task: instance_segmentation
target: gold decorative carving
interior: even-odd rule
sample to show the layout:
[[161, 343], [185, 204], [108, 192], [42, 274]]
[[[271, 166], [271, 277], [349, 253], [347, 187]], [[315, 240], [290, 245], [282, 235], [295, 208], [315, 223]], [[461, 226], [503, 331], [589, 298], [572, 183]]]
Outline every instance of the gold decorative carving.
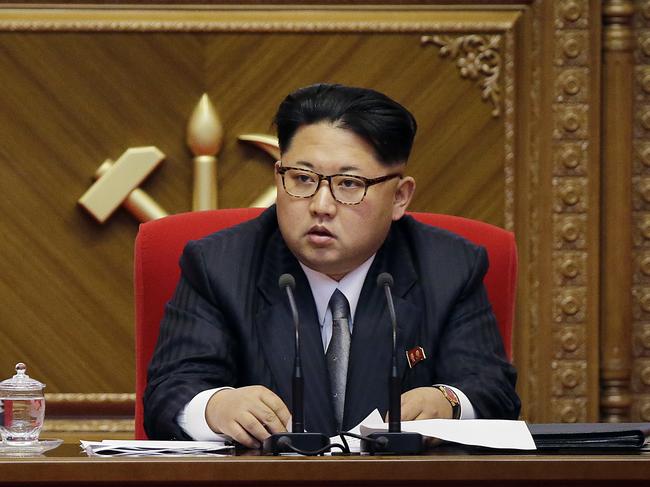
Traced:
[[[585, 16], [587, 8], [584, 0], [562, 0], [556, 2], [556, 18], [560, 18], [568, 23], [575, 23]], [[558, 27], [563, 27], [563, 23], [558, 21]]]
[[650, 421], [650, 400], [646, 399], [642, 402], [641, 402], [639, 410], [640, 410], [640, 418], [641, 420], [646, 422]]
[[640, 286], [634, 286], [632, 290], [633, 300], [633, 318], [636, 320], [646, 320], [650, 319], [650, 287]]
[[650, 293], [646, 294], [645, 292], [641, 297], [639, 302], [643, 311], [647, 313], [650, 313]]
[[572, 176], [585, 175], [587, 166], [586, 161], [588, 145], [584, 140], [579, 142], [562, 142], [555, 145], [554, 156], [554, 176], [570, 175]]
[[586, 289], [581, 287], [574, 287], [570, 288], [558, 289], [553, 301], [553, 320], [557, 323], [580, 323], [585, 320], [586, 312]]
[[638, 226], [641, 236], [646, 240], [650, 240], [650, 214], [642, 214], [638, 220]]
[[165, 156], [157, 147], [138, 147], [129, 149], [113, 164], [106, 160], [99, 168], [96, 175], [98, 179], [77, 202], [83, 207], [100, 223], [104, 223], [117, 208], [121, 205], [132, 211], [140, 221], [146, 221], [163, 216], [166, 214], [151, 198], [138, 187], [163, 160]]
[[646, 357], [650, 356], [650, 323], [636, 323], [634, 327], [633, 336], [633, 353], [635, 357]]
[[645, 66], [636, 68], [636, 80], [638, 85], [643, 93], [650, 96], [650, 68]]
[[563, 359], [567, 360], [586, 359], [585, 337], [584, 326], [580, 325], [555, 325], [553, 335], [553, 354], [555, 359]]
[[642, 53], [646, 56], [650, 56], [650, 33], [641, 33], [641, 34], [638, 38], [638, 46], [639, 46]]
[[639, 8], [641, 14], [645, 20], [650, 20], [650, 2], [646, 0], [642, 2]]
[[586, 391], [586, 362], [574, 360], [554, 360], [551, 365], [553, 371], [552, 388], [552, 392], [554, 396], [576, 396], [583, 395]]
[[[529, 276], [528, 286], [524, 284], [521, 288], [524, 293], [526, 306], [518, 306], [518, 313], [529, 336], [520, 347], [521, 355], [514, 358], [525, 372], [522, 376], [522, 388], [524, 399], [522, 403], [522, 414], [531, 422], [547, 420], [546, 400], [542, 391], [546, 389], [546, 371], [548, 362], [545, 349], [534, 345], [544, 339], [546, 321], [541, 318], [544, 308], [540, 276], [542, 267], [540, 256], [542, 252], [542, 218], [539, 209], [539, 197], [542, 183], [541, 172], [542, 144], [540, 137], [530, 137], [529, 159], [527, 163], [527, 180], [522, 180], [529, 190], [519, 193], [519, 206], [528, 208], [529, 230], [528, 252], [522, 255], [521, 267], [522, 275]], [[530, 133], [542, 133], [544, 129], [541, 116], [546, 107], [546, 100], [542, 95], [542, 79], [546, 76], [542, 61], [543, 57], [543, 32], [542, 19], [548, 17], [540, 1], [530, 4], [532, 23], [532, 38], [530, 54], [530, 87], [527, 93], [530, 101]]]
[[645, 329], [641, 337], [641, 342], [644, 348], [650, 350], [650, 329]]
[[579, 268], [574, 259], [568, 259], [562, 263], [561, 270], [562, 274], [567, 278], [571, 279], [576, 277], [579, 272]]
[[390, 32], [418, 33], [435, 31], [442, 32], [466, 32], [469, 25], [473, 31], [486, 32], [503, 31], [511, 28], [517, 14], [505, 11], [489, 20], [480, 12], [465, 11], [463, 22], [458, 22], [456, 15], [447, 15], [439, 10], [425, 9], [400, 12], [400, 20], [395, 20], [395, 13], [390, 9], [363, 8], [349, 9], [336, 9], [315, 6], [309, 9], [289, 9], [278, 6], [267, 6], [259, 5], [244, 9], [222, 6], [200, 9], [183, 9], [175, 7], [153, 6], [142, 11], [132, 9], [95, 6], [89, 7], [81, 6], [73, 8], [67, 5], [61, 8], [54, 6], [39, 9], [38, 16], [29, 8], [8, 7], [4, 9], [0, 29], [10, 31], [96, 31], [173, 32]]
[[587, 102], [589, 95], [588, 70], [583, 67], [572, 67], [570, 68], [556, 68], [555, 89], [555, 97], [557, 102]]
[[650, 393], [650, 356], [646, 355], [636, 357], [633, 367], [632, 380], [632, 387], [635, 392], [647, 394]]
[[556, 53], [556, 64], [561, 66], [568, 65], [586, 65], [588, 58], [588, 32], [585, 30], [570, 30], [568, 31], [561, 31], [557, 32]]
[[584, 249], [586, 245], [586, 215], [582, 214], [556, 214], [554, 217], [554, 232], [555, 240], [554, 245], [556, 249], [564, 249], [569, 250]]
[[221, 150], [223, 143], [223, 126], [208, 95], [204, 93], [194, 109], [187, 126], [187, 143], [194, 155], [194, 171], [193, 202], [192, 207], [193, 211], [217, 209], [217, 160], [216, 156]]
[[635, 262], [634, 283], [650, 283], [650, 251], [646, 250], [642, 251], [638, 251], [636, 254]]
[[568, 398], [551, 398], [552, 421], [556, 421], [560, 422], [569, 423], [583, 422], [587, 421], [586, 410], [587, 412], [587, 402], [585, 398], [579, 398], [572, 397]]
[[593, 332], [596, 315], [593, 311], [591, 287], [598, 283], [589, 278], [589, 253], [592, 249], [588, 237], [592, 234], [586, 230], [596, 223], [591, 221], [598, 216], [589, 208], [590, 189], [589, 170], [594, 148], [590, 145], [591, 115], [590, 105], [594, 103], [590, 83], [594, 61], [590, 46], [590, 14], [595, 11], [587, 0], [559, 0], [552, 3], [555, 29], [553, 33], [553, 63], [554, 85], [552, 110], [553, 170], [550, 183], [553, 194], [552, 263], [553, 267], [552, 310], [553, 356], [555, 360], [551, 362], [551, 389], [554, 396], [551, 400], [551, 421], [571, 422], [584, 421], [588, 413], [587, 402], [595, 397], [587, 370], [598, 365], [589, 363], [586, 339]]
[[422, 45], [433, 44], [440, 46], [439, 52], [441, 57], [449, 57], [456, 60], [456, 64], [462, 77], [476, 80], [482, 77], [478, 83], [482, 91], [482, 100], [488, 100], [493, 105], [492, 116], [497, 118], [501, 112], [501, 91], [499, 83], [502, 62], [500, 53], [501, 35], [470, 35], [454, 37], [442, 35], [426, 35], [421, 38]]
[[587, 127], [588, 105], [554, 105], [554, 138], [562, 138], [566, 137], [573, 138], [582, 138], [586, 137], [587, 131]]
[[640, 161], [642, 167], [637, 167], [637, 172], [641, 171], [645, 168], [650, 168], [650, 142], [637, 140], [634, 145], [636, 158]]
[[638, 178], [636, 182], [636, 187], [639, 194], [644, 203], [650, 203], [650, 177], [643, 178]]
[[515, 84], [515, 35], [512, 29], [505, 31], [504, 70], [504, 96], [503, 100], [504, 110], [504, 184], [505, 188], [504, 203], [504, 208], [505, 218], [504, 225], [507, 230], [514, 231], [514, 213], [515, 205], [514, 201], [515, 171]]
[[87, 402], [91, 403], [124, 402], [134, 402], [136, 397], [134, 393], [45, 393], [45, 397], [46, 403], [57, 402], [65, 403], [66, 402]]
[[586, 279], [586, 256], [584, 252], [568, 251], [554, 251], [553, 256], [553, 267], [554, 285], [562, 287], [575, 286], [584, 286], [587, 284]]
[[650, 131], [650, 106], [642, 106], [637, 112], [637, 118], [640, 123], [642, 128], [646, 131]]
[[640, 376], [641, 380], [645, 386], [650, 386], [650, 366], [645, 366], [641, 371], [641, 372]]
[[559, 213], [564, 212], [578, 213], [586, 211], [586, 182], [584, 178], [553, 178], [554, 205], [554, 211]]

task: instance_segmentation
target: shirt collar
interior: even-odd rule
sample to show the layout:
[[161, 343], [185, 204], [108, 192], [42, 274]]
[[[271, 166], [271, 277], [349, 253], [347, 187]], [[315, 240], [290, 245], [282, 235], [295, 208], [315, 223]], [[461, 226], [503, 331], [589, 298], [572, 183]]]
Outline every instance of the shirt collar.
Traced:
[[347, 274], [339, 281], [333, 280], [328, 276], [312, 269], [299, 262], [309, 282], [315, 302], [319, 319], [319, 323], [323, 326], [328, 308], [328, 303], [334, 291], [338, 289], [344, 294], [348, 301], [350, 306], [351, 319], [354, 323], [354, 317], [362, 288], [369, 269], [374, 260], [376, 253], [355, 269]]

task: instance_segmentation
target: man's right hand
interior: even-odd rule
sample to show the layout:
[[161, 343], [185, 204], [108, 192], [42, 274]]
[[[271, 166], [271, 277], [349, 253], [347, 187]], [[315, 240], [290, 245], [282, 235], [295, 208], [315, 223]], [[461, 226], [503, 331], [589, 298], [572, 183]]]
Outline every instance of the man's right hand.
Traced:
[[222, 433], [231, 437], [236, 441], [249, 448], [259, 448], [262, 441], [274, 433], [286, 432], [286, 426], [290, 419], [290, 412], [282, 400], [275, 393], [263, 386], [256, 385], [233, 389], [223, 389], [215, 393], [208, 402], [205, 414], [207, 422], [211, 429], [218, 433]]

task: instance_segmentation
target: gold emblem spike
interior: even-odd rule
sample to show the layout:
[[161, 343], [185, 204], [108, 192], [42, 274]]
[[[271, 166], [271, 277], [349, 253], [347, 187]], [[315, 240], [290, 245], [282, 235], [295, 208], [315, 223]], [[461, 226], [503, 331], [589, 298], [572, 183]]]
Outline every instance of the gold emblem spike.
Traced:
[[187, 143], [194, 155], [194, 169], [193, 210], [217, 209], [217, 155], [222, 147], [223, 139], [223, 127], [218, 115], [207, 94], [203, 94], [192, 114], [188, 123], [187, 132]]
[[[245, 142], [251, 143], [267, 153], [276, 161], [280, 159], [280, 151], [277, 137], [264, 134], [243, 134], [238, 137], [238, 140]], [[267, 207], [271, 205], [275, 202], [277, 195], [277, 191], [275, 185], [268, 187], [250, 206], [253, 207]]]
[[78, 201], [99, 223], [105, 222], [116, 209], [122, 204], [142, 222], [148, 220], [166, 216], [166, 212], [159, 206], [143, 191], [137, 188], [146, 178], [163, 160], [165, 156], [158, 148], [151, 146], [149, 147], [128, 148], [113, 165], [110, 161], [105, 161], [96, 172], [97, 180]]

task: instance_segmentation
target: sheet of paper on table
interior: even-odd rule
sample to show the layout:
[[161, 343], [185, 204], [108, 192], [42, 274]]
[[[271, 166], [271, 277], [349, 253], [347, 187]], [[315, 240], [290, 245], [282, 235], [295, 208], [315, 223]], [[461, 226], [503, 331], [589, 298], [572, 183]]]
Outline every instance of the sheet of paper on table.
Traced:
[[197, 456], [211, 456], [231, 454], [234, 446], [226, 444], [227, 437], [222, 441], [161, 441], [139, 440], [102, 440], [101, 442], [81, 440], [81, 448], [89, 456], [110, 456], [114, 457], [125, 456], [186, 456], [190, 455]]
[[[535, 450], [536, 446], [525, 421], [501, 420], [490, 420], [484, 419], [466, 420], [430, 419], [428, 420], [404, 421], [400, 424], [403, 432], [416, 432], [428, 437], [437, 438], [441, 440], [467, 445], [498, 449]], [[388, 431], [388, 424], [382, 420], [376, 421], [376, 415], [373, 419], [366, 418], [360, 425], [361, 435], [367, 435], [374, 432]]]

